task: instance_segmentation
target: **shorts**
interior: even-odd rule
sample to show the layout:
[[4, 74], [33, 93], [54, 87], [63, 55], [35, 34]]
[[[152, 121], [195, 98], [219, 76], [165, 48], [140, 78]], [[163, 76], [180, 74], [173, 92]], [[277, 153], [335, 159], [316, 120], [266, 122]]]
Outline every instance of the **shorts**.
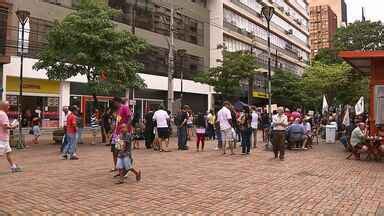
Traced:
[[0, 156], [1, 156], [10, 152], [12, 152], [12, 150], [10, 146], [9, 141], [0, 141]]
[[116, 167], [116, 169], [122, 169], [127, 170], [132, 169], [132, 162], [131, 158], [127, 156], [128, 157], [120, 158], [120, 156], [117, 160]]
[[159, 138], [164, 139], [168, 139], [169, 137], [169, 129], [167, 128], [157, 128], [158, 136]]
[[232, 128], [228, 128], [230, 129], [220, 130], [221, 134], [221, 140], [225, 142], [232, 141], [233, 141], [233, 137]]
[[39, 137], [40, 135], [40, 127], [37, 125], [36, 125], [32, 127], [33, 134], [35, 137]]
[[189, 123], [188, 125], [187, 123], [187, 128], [193, 128], [193, 124]]

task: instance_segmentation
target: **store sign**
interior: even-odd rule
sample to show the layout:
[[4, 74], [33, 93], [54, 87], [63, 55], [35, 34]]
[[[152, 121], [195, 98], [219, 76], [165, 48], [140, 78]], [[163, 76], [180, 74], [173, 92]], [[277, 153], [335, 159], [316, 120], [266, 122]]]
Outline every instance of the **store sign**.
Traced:
[[59, 105], [59, 98], [57, 97], [48, 97], [47, 100], [47, 106], [50, 107], [58, 107]]
[[17, 106], [17, 96], [13, 95], [8, 95], [7, 94], [6, 99], [9, 103], [9, 105], [13, 106]]
[[23, 89], [41, 89], [40, 86], [41, 85], [27, 84], [23, 84]]
[[[60, 83], [59, 81], [47, 80], [35, 79], [27, 78], [23, 78], [23, 91], [29, 93], [38, 93], [55, 94], [59, 94], [60, 90]], [[17, 77], [7, 76], [6, 79], [6, 89], [5, 87], [6, 92], [19, 92], [20, 85], [19, 78]]]
[[264, 92], [261, 92], [253, 91], [253, 97], [260, 98], [268, 99], [266, 98], [268, 98], [268, 94]]

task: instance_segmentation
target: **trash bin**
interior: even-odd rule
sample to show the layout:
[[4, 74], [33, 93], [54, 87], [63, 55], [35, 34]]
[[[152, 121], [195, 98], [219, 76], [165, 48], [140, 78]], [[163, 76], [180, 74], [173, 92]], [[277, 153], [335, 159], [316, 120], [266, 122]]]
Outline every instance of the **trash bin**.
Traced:
[[326, 128], [326, 143], [335, 143], [336, 139], [336, 126], [334, 125], [327, 125]]

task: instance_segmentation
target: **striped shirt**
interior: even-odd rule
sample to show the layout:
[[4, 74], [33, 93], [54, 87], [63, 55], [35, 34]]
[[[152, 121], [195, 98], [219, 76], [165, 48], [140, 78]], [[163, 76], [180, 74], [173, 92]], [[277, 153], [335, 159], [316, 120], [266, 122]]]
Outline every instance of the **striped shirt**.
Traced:
[[90, 122], [91, 128], [95, 128], [99, 127], [98, 121], [97, 117], [95, 113], [94, 112], [91, 116]]

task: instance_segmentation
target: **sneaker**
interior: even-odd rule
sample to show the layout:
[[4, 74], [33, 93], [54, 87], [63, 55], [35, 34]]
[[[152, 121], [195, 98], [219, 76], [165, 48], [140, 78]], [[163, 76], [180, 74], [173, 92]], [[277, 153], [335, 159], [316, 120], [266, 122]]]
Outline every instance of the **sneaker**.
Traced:
[[67, 155], [65, 154], [60, 157], [64, 160], [68, 159], [67, 158]]
[[22, 169], [18, 166], [14, 167], [11, 167], [11, 172], [14, 173], [18, 172], [22, 172]]
[[74, 154], [71, 158], [70, 156], [70, 160], [78, 160], [80, 159], [76, 156]]

